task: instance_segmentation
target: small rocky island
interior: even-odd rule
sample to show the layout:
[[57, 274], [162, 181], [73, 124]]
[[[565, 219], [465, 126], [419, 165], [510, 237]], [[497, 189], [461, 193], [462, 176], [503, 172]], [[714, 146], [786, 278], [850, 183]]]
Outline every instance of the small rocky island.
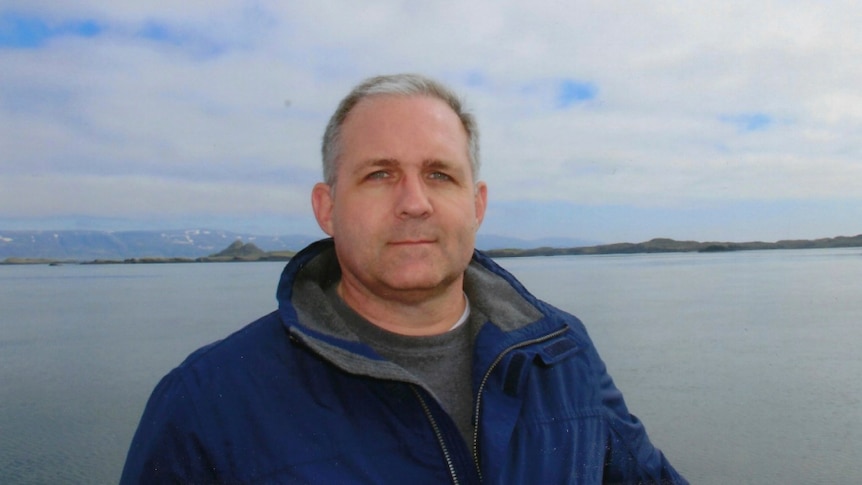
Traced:
[[94, 260], [82, 264], [142, 264], [220, 262], [247, 262], [270, 261], [287, 261], [296, 253], [292, 251], [280, 251], [268, 252], [261, 249], [251, 242], [244, 243], [240, 240], [236, 240], [223, 250], [205, 257], [193, 258], [161, 258], [157, 257], [147, 258], [132, 258], [121, 260]]

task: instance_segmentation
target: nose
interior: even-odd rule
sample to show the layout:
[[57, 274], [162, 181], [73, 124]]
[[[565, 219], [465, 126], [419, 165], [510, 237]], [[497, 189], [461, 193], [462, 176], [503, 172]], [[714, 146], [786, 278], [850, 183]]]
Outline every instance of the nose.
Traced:
[[410, 175], [402, 178], [398, 187], [397, 204], [396, 209], [398, 217], [407, 218], [417, 218], [426, 217], [434, 211], [427, 190], [428, 189], [421, 175]]

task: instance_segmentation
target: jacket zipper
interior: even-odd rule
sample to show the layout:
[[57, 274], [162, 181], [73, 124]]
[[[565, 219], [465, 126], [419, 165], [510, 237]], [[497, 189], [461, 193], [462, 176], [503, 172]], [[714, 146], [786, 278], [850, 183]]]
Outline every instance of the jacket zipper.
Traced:
[[[453, 460], [443, 437], [442, 433], [425, 400], [417, 389], [415, 384], [410, 384], [411, 389], [419, 401], [422, 408], [432, 427], [434, 433], [442, 450], [453, 485], [460, 485], [460, 481], [458, 478]], [[289, 337], [292, 341], [297, 342], [313, 350], [313, 348], [291, 333]]]
[[565, 327], [546, 335], [511, 345], [498, 354], [485, 373], [478, 389], [474, 411], [474, 420], [473, 424], [474, 428], [473, 439], [473, 459], [476, 466], [480, 482], [483, 480], [479, 458], [479, 445], [478, 441], [479, 429], [479, 419], [483, 392], [487, 382], [493, 370], [502, 360], [507, 354], [516, 349], [550, 340], [566, 332], [569, 327]]
[[411, 388], [418, 399], [431, 425], [443, 453], [452, 481], [454, 485], [459, 485], [459, 481], [452, 458], [438, 425], [431, 412], [425, 400], [417, 390], [415, 385], [411, 385]]

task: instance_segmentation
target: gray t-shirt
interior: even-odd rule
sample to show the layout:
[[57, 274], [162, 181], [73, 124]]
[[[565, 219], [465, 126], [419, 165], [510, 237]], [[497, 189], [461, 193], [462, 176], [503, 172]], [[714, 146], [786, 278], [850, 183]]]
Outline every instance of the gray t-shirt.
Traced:
[[356, 334], [362, 342], [368, 345], [383, 357], [399, 365], [422, 382], [453, 420], [468, 446], [472, 446], [473, 425], [472, 420], [473, 397], [471, 375], [475, 331], [472, 318], [468, 318], [467, 322], [448, 332], [432, 336], [407, 336], [387, 331], [367, 321], [347, 305], [340, 297], [335, 289], [337, 285], [332, 285], [326, 292], [338, 314]]

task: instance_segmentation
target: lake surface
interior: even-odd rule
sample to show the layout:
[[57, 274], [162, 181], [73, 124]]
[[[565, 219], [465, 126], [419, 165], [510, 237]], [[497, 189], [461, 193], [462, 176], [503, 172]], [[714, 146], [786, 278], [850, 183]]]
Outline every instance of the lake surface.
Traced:
[[[585, 323], [631, 409], [646, 425], [652, 440], [693, 484], [753, 484], [862, 483], [862, 350], [862, 248], [833, 250], [786, 250], [721, 253], [545, 257], [498, 260], [539, 297], [579, 316]], [[276, 307], [274, 292], [283, 263], [238, 263], [232, 264], [0, 266], [0, 484], [115, 483], [146, 400], [158, 379], [196, 348], [224, 336]]]

